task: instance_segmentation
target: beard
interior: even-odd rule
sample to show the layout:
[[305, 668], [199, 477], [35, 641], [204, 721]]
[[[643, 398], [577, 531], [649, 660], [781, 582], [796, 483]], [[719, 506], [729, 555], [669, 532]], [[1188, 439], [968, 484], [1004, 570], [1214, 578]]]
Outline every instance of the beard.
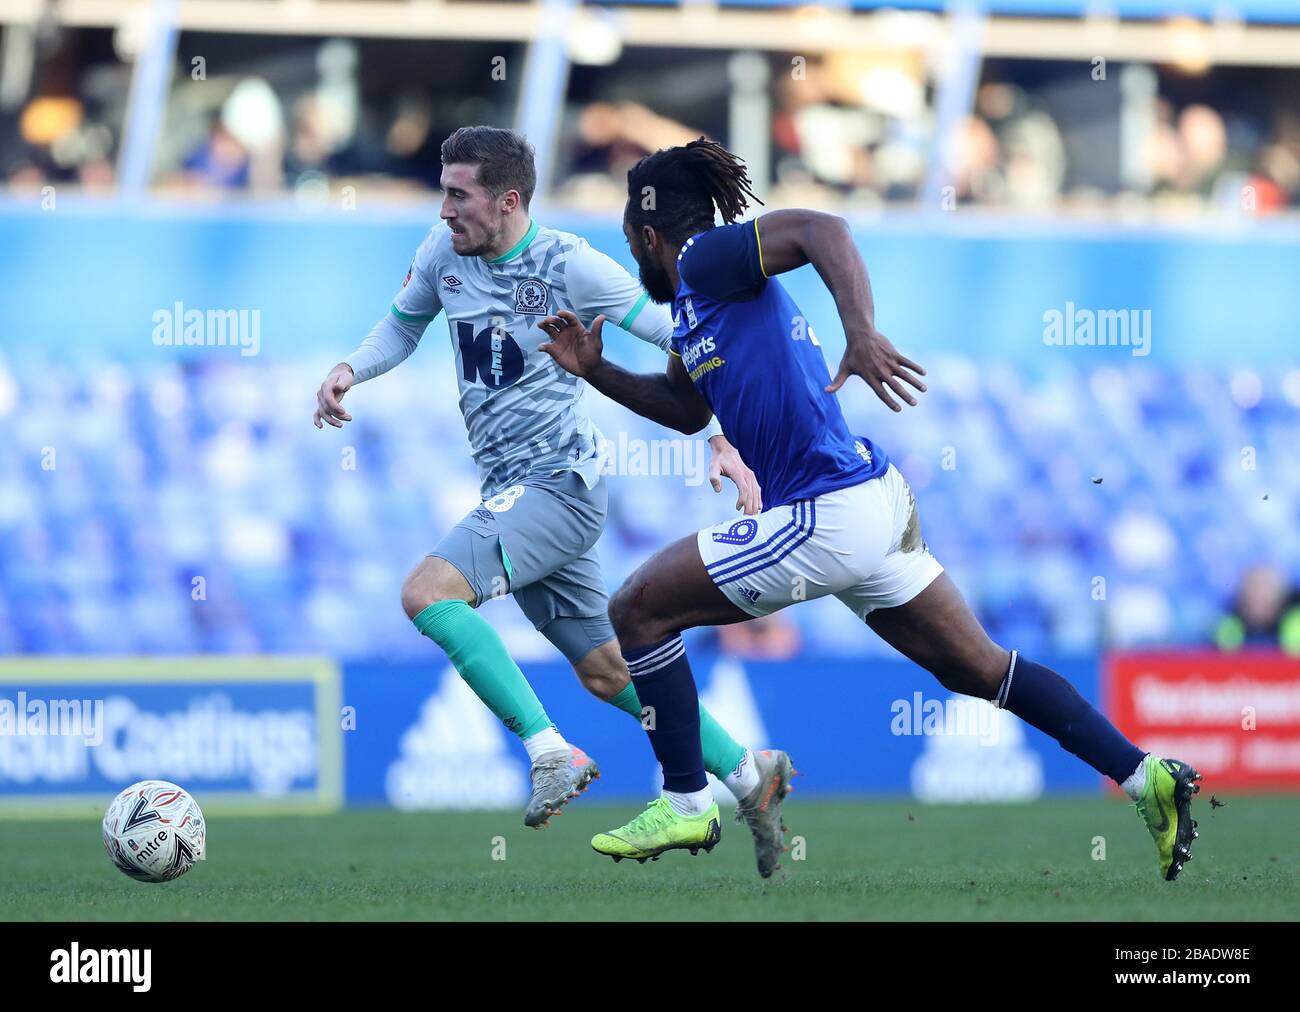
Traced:
[[675, 300], [676, 290], [666, 269], [648, 258], [644, 259], [638, 256], [637, 259], [641, 283], [653, 302], [657, 304], [670, 304]]
[[453, 250], [459, 255], [465, 257], [487, 257], [496, 255], [498, 246], [505, 231], [503, 226], [494, 232], [484, 229], [481, 233], [475, 226], [474, 231], [478, 233], [477, 242], [472, 238], [469, 229], [461, 233], [454, 235]]

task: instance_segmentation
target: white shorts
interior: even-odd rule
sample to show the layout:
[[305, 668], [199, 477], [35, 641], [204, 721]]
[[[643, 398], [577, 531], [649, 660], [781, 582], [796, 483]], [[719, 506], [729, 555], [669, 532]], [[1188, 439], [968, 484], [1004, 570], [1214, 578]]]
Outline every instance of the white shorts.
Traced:
[[738, 608], [755, 617], [768, 615], [800, 601], [834, 595], [863, 619], [871, 610], [903, 605], [925, 589], [943, 570], [922, 540], [913, 492], [892, 463], [883, 475], [860, 484], [703, 529], [697, 535], [698, 550], [714, 583]]

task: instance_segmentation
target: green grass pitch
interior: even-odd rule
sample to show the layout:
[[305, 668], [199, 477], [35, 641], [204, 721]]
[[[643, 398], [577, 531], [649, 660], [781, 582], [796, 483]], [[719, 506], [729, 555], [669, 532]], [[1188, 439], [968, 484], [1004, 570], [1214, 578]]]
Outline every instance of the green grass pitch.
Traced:
[[[589, 850], [590, 835], [626, 821], [637, 806], [576, 802], [543, 833], [524, 829], [520, 813], [409, 813], [363, 809], [322, 817], [209, 817], [208, 860], [173, 884], [135, 883], [114, 870], [103, 850], [97, 821], [0, 822], [0, 920], [110, 920], [623, 919], [1224, 920], [1294, 919], [1300, 916], [1300, 870], [1295, 842], [1300, 834], [1300, 796], [1236, 797], [1213, 813], [1203, 794], [1194, 808], [1202, 830], [1191, 861], [1176, 884], [1160, 881], [1147, 832], [1131, 807], [1116, 799], [1057, 797], [1027, 805], [925, 806], [903, 799], [812, 801], [794, 796], [786, 807], [791, 839], [803, 838], [802, 861], [787, 855], [784, 869], [766, 885], [756, 876], [748, 832], [724, 813], [723, 840], [711, 855], [671, 852], [655, 863], [613, 862]], [[1105, 839], [1105, 860], [1093, 860], [1097, 836]]]

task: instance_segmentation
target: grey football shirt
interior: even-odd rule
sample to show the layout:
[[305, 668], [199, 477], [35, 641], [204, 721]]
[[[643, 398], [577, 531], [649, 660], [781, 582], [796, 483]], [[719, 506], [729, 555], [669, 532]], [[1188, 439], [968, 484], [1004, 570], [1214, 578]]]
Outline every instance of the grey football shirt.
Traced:
[[[345, 359], [361, 383], [399, 364], [414, 351], [429, 323], [444, 310], [459, 383], [459, 400], [485, 499], [525, 477], [573, 469], [593, 488], [601, 471], [600, 437], [584, 402], [586, 385], [537, 348], [547, 338], [536, 323], [563, 308], [572, 311], [588, 327], [598, 315], [668, 352], [673, 329], [669, 308], [651, 303], [642, 286], [614, 261], [572, 233], [541, 227], [534, 221], [516, 246], [494, 260], [461, 256], [452, 249], [450, 229], [440, 221], [423, 241], [389, 312], [356, 351]], [[721, 430], [713, 421], [704, 435], [718, 434]]]

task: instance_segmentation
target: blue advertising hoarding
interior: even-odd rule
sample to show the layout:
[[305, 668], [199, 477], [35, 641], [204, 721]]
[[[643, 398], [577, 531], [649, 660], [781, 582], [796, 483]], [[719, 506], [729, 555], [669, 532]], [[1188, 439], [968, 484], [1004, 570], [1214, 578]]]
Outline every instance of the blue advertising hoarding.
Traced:
[[[431, 649], [429, 664], [364, 663], [338, 668], [326, 660], [285, 658], [16, 659], [0, 663], [0, 816], [95, 815], [119, 790], [140, 779], [157, 778], [181, 783], [212, 813], [325, 812], [346, 804], [415, 810], [522, 809], [529, 791], [527, 755], [518, 739], [506, 731], [441, 656]], [[1098, 790], [1100, 777], [1037, 730], [981, 701], [951, 695], [921, 669], [903, 660], [806, 659], [752, 662], [699, 648], [692, 658], [703, 702], [737, 740], [754, 747], [779, 747], [790, 751], [800, 772], [800, 797], [895, 793], [933, 802], [1028, 801], [1046, 792]], [[561, 731], [597, 759], [603, 771], [592, 798], [633, 802], [658, 790], [658, 768], [638, 722], [584, 692], [566, 663], [525, 663], [526, 673]], [[1094, 704], [1100, 693], [1095, 659], [1050, 662]]]
[[[693, 650], [692, 661], [704, 703], [737, 740], [755, 747], [773, 746], [789, 750], [800, 772], [799, 796], [881, 793], [908, 794], [931, 801], [1029, 800], [1046, 791], [1096, 791], [1102, 782], [1096, 773], [1045, 735], [984, 702], [948, 694], [930, 675], [908, 662], [850, 659], [749, 661]], [[428, 665], [357, 664], [345, 667], [345, 703], [355, 715], [355, 728], [346, 733], [348, 804], [391, 805], [401, 808], [522, 807], [528, 792], [528, 761], [522, 745], [492, 717], [441, 656], [432, 651]], [[608, 800], [648, 798], [658, 788], [657, 765], [637, 721], [584, 692], [569, 666], [559, 662], [522, 665], [560, 732], [595, 758], [603, 773], [591, 796]], [[1098, 700], [1097, 663], [1089, 659], [1051, 662], [1092, 703]]]
[[96, 810], [134, 781], [157, 778], [181, 783], [211, 812], [316, 812], [334, 810], [342, 803], [342, 762], [339, 670], [332, 662], [317, 658], [246, 658], [208, 657], [102, 659], [35, 657], [0, 661], [0, 816], [83, 815]]

